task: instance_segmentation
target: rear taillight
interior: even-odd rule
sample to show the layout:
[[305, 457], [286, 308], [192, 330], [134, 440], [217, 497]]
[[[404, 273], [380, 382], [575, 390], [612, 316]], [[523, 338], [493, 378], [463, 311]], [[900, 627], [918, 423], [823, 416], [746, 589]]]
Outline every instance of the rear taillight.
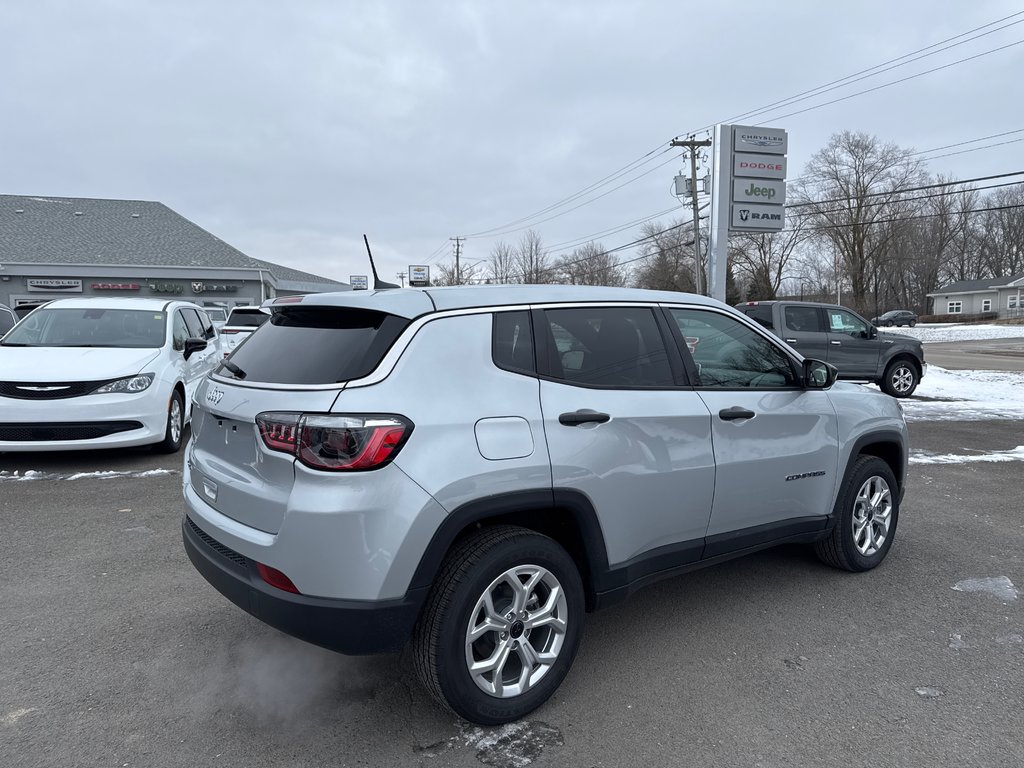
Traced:
[[303, 464], [315, 469], [335, 471], [355, 471], [375, 469], [385, 465], [395, 457], [410, 435], [414, 425], [403, 417], [392, 415], [339, 415], [268, 412], [258, 415], [256, 420], [262, 440], [268, 449], [292, 454]]
[[233, 335], [239, 333], [239, 331], [235, 330], [221, 330], [220, 333], [222, 335]]

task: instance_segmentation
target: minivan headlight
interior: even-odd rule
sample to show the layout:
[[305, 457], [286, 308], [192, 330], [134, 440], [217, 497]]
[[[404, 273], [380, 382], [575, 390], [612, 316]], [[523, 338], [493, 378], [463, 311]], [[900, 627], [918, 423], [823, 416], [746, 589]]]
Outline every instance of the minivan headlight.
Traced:
[[154, 377], [154, 373], [145, 373], [133, 376], [117, 379], [99, 387], [93, 391], [94, 394], [117, 393], [135, 393], [144, 391], [152, 384]]

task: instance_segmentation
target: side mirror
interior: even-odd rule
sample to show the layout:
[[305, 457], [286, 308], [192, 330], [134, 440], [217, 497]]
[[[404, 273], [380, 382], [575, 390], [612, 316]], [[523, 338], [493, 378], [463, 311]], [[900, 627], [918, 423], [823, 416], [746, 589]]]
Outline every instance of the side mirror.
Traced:
[[878, 332], [876, 326], [869, 326], [867, 333], [867, 339], [876, 339], [878, 336]]
[[825, 362], [813, 359], [805, 359], [803, 362], [803, 378], [805, 388], [814, 389], [828, 389], [837, 381], [838, 371], [836, 367]]
[[203, 339], [193, 337], [187, 339], [184, 346], [183, 355], [185, 360], [188, 360], [193, 353], [206, 349], [207, 345], [207, 341]]

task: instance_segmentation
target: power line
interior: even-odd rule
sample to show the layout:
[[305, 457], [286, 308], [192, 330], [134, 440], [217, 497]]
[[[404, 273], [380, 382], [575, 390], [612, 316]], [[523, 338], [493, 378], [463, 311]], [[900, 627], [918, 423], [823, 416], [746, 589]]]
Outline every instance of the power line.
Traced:
[[[1024, 18], [951, 45], [946, 44], [981, 30], [1023, 15], [1024, 10], [1013, 14], [930, 45], [866, 69], [854, 73], [814, 88], [719, 122], [731, 123], [737, 120], [746, 119], [777, 109], [785, 107], [874, 76], [934, 55], [1024, 22]], [[930, 50], [944, 45], [938, 50]]]
[[959, 142], [934, 148], [929, 150], [921, 150], [910, 153], [911, 156], [930, 153], [978, 142], [1024, 132], [1024, 128], [1022, 128], [990, 135], [969, 140]]
[[1014, 172], [941, 182], [913, 187], [876, 192], [866, 193], [862, 195], [841, 197], [786, 206], [791, 209], [819, 205], [823, 205], [835, 202], [846, 202], [851, 200], [893, 195], [965, 184], [982, 181], [987, 181], [1014, 177], [1024, 175], [1024, 170]]

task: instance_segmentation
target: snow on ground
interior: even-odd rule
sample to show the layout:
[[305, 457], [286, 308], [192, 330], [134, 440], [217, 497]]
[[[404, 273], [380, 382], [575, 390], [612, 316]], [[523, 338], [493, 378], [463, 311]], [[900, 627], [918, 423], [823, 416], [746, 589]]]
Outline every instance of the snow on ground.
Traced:
[[949, 370], [929, 364], [926, 374], [911, 398], [901, 400], [907, 420], [950, 420], [969, 421], [1010, 418], [1024, 419], [1024, 372], [961, 370]]
[[919, 324], [913, 328], [905, 327], [879, 328], [879, 333], [895, 333], [920, 339], [923, 343], [1016, 338], [1024, 339], [1024, 325], [988, 325], [966, 324]]

